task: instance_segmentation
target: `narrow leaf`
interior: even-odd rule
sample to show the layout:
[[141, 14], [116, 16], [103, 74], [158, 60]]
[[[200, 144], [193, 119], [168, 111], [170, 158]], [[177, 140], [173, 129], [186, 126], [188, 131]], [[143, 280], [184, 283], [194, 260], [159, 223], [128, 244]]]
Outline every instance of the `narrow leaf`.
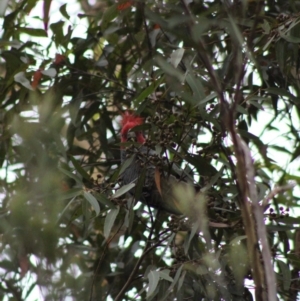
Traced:
[[176, 50], [171, 54], [170, 59], [171, 64], [172, 64], [176, 69], [182, 59], [183, 55], [185, 51], [183, 48], [180, 48]]
[[83, 194], [83, 195], [87, 201], [91, 204], [94, 209], [96, 213], [96, 216], [98, 216], [100, 212], [100, 207], [98, 203], [98, 202], [94, 196], [89, 192], [84, 191]]
[[60, 12], [68, 21], [70, 17], [66, 10], [66, 7], [67, 3], [66, 3], [62, 5], [59, 10], [60, 10]]
[[181, 275], [182, 270], [183, 266], [182, 264], [177, 271], [175, 275], [174, 279], [172, 283], [168, 289], [169, 293], [170, 292], [172, 291], [174, 287], [177, 283]]
[[169, 276], [170, 271], [169, 269], [165, 269], [165, 270], [160, 271], [160, 278], [164, 279], [168, 281], [173, 282], [173, 278]]
[[181, 276], [178, 282], [177, 291], [178, 293], [181, 288], [185, 278], [186, 272], [187, 271], [184, 271]]
[[207, 96], [203, 99], [201, 99], [197, 105], [198, 106], [199, 106], [206, 103], [211, 100], [217, 97], [217, 93], [215, 92], [213, 92]]
[[60, 194], [59, 199], [62, 200], [69, 199], [77, 196], [81, 194], [82, 190], [83, 189], [77, 188], [74, 188], [70, 189], [66, 192]]
[[47, 37], [47, 33], [44, 29], [36, 28], [19, 27], [18, 30], [19, 31], [23, 33], [25, 33], [31, 36], [38, 37]]
[[190, 244], [191, 241], [195, 235], [199, 230], [199, 221], [196, 221], [193, 225], [191, 230], [190, 233], [188, 240], [185, 240], [184, 246], [184, 250], [185, 254], [188, 254], [188, 251]]
[[107, 240], [110, 235], [111, 231], [111, 230], [115, 222], [117, 216], [119, 212], [119, 207], [114, 208], [116, 209], [111, 209], [108, 213], [105, 219], [104, 226], [104, 235]]
[[151, 296], [154, 292], [156, 288], [159, 281], [159, 272], [157, 271], [150, 271], [148, 274], [149, 284], [149, 288], [147, 292], [147, 298]]
[[277, 260], [278, 265], [280, 268], [282, 274], [283, 288], [286, 292], [290, 287], [291, 281], [291, 273], [289, 268], [287, 264], [280, 260]]
[[73, 197], [68, 203], [62, 211], [59, 216], [57, 220], [57, 223], [59, 223], [62, 217], [71, 205], [76, 198], [77, 197]]
[[75, 180], [77, 183], [82, 184], [82, 180], [79, 177], [68, 170], [65, 169], [61, 167], [58, 167], [59, 170], [69, 177]]
[[103, 206], [108, 206], [110, 208], [115, 208], [115, 205], [103, 194], [95, 192], [93, 192], [94, 197], [101, 203], [99, 204], [105, 205]]
[[156, 60], [159, 66], [168, 74], [173, 77], [177, 78], [180, 83], [184, 82], [185, 75], [178, 69], [175, 68], [169, 63], [164, 59], [161, 57], [157, 57]]
[[203, 85], [201, 81], [190, 73], [187, 73], [186, 76], [186, 81], [187, 83], [190, 87], [193, 93], [194, 98], [189, 101], [194, 103], [192, 104], [197, 104], [193, 102], [195, 101], [193, 100], [204, 99], [206, 95], [205, 94]]
[[113, 196], [112, 194], [112, 198], [117, 198], [121, 196], [132, 189], [134, 187], [135, 187], [136, 184], [134, 183], [129, 183], [129, 184], [122, 186]]
[[8, 4], [8, 0], [2, 0], [0, 3], [0, 17], [4, 17], [6, 9]]
[[156, 90], [163, 81], [165, 78], [163, 75], [160, 79], [154, 82], [149, 86], [142, 91], [137, 97], [134, 101], [134, 102], [136, 106]]
[[76, 170], [83, 178], [89, 181], [91, 180], [90, 176], [88, 174], [82, 167], [78, 162], [73, 156], [70, 156], [70, 159]]
[[70, 111], [70, 115], [72, 123], [76, 126], [78, 112], [83, 98], [83, 94], [81, 90], [78, 95], [71, 100], [69, 111]]
[[122, 174], [132, 163], [135, 157], [134, 153], [132, 156], [127, 159], [126, 160], [122, 165], [122, 166], [119, 172], [119, 175], [123, 175]]

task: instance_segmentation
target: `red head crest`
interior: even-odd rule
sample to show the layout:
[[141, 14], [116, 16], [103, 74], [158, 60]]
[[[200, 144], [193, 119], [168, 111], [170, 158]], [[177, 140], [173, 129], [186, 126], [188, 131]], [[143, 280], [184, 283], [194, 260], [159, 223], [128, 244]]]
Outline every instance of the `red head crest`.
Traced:
[[140, 117], [132, 114], [130, 112], [126, 111], [122, 116], [123, 118], [121, 122], [121, 123], [123, 127], [128, 124], [132, 124], [131, 128], [132, 127], [143, 124], [143, 118]]
[[[143, 118], [142, 118], [131, 113], [127, 111], [121, 116], [123, 117], [121, 123], [122, 127], [121, 132], [121, 141], [124, 142], [125, 142], [127, 138], [127, 134], [130, 129], [136, 126], [143, 124]], [[145, 143], [145, 139], [142, 133], [137, 133], [137, 141], [141, 143]]]

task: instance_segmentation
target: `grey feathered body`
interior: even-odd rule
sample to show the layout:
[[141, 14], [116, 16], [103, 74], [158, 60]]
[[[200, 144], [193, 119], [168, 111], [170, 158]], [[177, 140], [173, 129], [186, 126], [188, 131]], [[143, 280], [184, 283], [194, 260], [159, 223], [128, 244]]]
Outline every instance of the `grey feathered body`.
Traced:
[[[131, 183], [137, 184], [145, 168], [146, 170], [145, 178], [143, 186], [142, 193], [139, 200], [144, 203], [145, 203], [151, 207], [157, 208], [161, 208], [170, 213], [175, 214], [181, 214], [181, 212], [176, 209], [173, 204], [170, 204], [169, 198], [163, 198], [156, 187], [155, 178], [155, 171], [156, 167], [151, 163], [149, 162], [148, 158], [156, 154], [154, 151], [145, 146], [142, 146], [136, 150], [138, 150], [133, 159], [131, 163], [121, 176], [122, 178], [122, 184], [125, 185]], [[169, 193], [165, 190], [169, 190], [169, 185], [165, 185], [170, 181], [170, 178], [166, 179], [161, 179], [161, 188], [165, 193]], [[132, 155], [124, 150], [121, 150], [121, 163], [123, 164], [127, 159], [127, 154]], [[130, 192], [130, 194], [135, 195], [135, 187]], [[140, 166], [142, 161], [144, 166]], [[171, 176], [173, 182], [175, 178]]]
[[[142, 146], [136, 150], [139, 151], [135, 154], [132, 162], [128, 168], [123, 172], [122, 177], [122, 181], [123, 185], [131, 183], [138, 183], [139, 178], [146, 167], [145, 183], [144, 181], [143, 190], [144, 194], [143, 197], [146, 197], [145, 193], [148, 193], [154, 189], [155, 189], [154, 172], [155, 174], [155, 166], [147, 161], [146, 158], [154, 154], [155, 152], [147, 147]], [[125, 150], [121, 150], [121, 163], [123, 164], [127, 159], [127, 153]], [[135, 191], [134, 187], [131, 192], [133, 195]], [[143, 162], [145, 166], [141, 166], [141, 162]], [[131, 154], [129, 152], [129, 157]]]

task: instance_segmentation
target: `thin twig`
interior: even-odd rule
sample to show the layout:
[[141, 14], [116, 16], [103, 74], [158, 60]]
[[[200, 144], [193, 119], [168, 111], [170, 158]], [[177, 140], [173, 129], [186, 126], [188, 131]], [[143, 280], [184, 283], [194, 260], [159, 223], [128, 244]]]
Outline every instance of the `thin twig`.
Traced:
[[[148, 237], [148, 240], [143, 253], [136, 263], [128, 279], [122, 288], [119, 293], [114, 300], [115, 301], [120, 301], [131, 282], [132, 282], [135, 275], [140, 266], [140, 265], [144, 258], [150, 251], [158, 246], [169, 237], [172, 235], [170, 234], [169, 236], [159, 241], [155, 244], [149, 247], [150, 242]], [[149, 236], [150, 238], [150, 234], [151, 234], [150, 232]]]
[[293, 189], [296, 185], [296, 183], [291, 183], [284, 186], [278, 186], [273, 189], [263, 200], [261, 205], [264, 211], [266, 209], [268, 205], [271, 200], [272, 199], [278, 194], [285, 192], [285, 191]]
[[92, 301], [93, 293], [93, 289], [97, 272], [98, 272], [99, 267], [100, 267], [109, 245], [112, 240], [114, 239], [121, 229], [121, 226], [122, 228], [123, 224], [121, 224], [118, 229], [115, 233], [110, 239], [106, 241], [104, 249], [99, 260], [95, 271], [93, 277], [91, 286], [90, 297], [89, 301]]

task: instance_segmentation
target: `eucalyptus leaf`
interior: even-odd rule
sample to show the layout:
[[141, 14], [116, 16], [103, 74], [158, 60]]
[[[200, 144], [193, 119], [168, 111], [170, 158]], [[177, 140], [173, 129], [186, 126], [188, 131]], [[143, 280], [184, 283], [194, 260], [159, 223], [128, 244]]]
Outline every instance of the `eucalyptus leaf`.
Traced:
[[153, 270], [148, 273], [149, 287], [147, 293], [147, 298], [148, 298], [153, 294], [157, 287], [160, 277], [160, 273], [157, 271], [153, 271]]
[[91, 204], [96, 213], [96, 216], [99, 215], [100, 211], [100, 207], [97, 200], [96, 199], [90, 192], [84, 191], [83, 194], [84, 198]]
[[185, 51], [183, 48], [180, 48], [176, 50], [171, 54], [170, 59], [171, 64], [172, 64], [176, 69], [182, 59], [183, 56]]
[[106, 216], [104, 224], [104, 236], [107, 240], [108, 239], [111, 233], [113, 227], [115, 223], [117, 216], [119, 213], [120, 208], [118, 207], [114, 208], [116, 209], [110, 209]]
[[123, 186], [119, 189], [118, 190], [116, 193], [111, 196], [111, 198], [117, 198], [123, 195], [129, 191], [134, 187], [135, 187], [136, 184], [134, 183], [130, 183], [128, 184]]
[[282, 275], [283, 288], [285, 291], [289, 290], [292, 279], [291, 278], [291, 272], [289, 268], [288, 264], [287, 264], [280, 260], [277, 260], [277, 263], [281, 271]]

